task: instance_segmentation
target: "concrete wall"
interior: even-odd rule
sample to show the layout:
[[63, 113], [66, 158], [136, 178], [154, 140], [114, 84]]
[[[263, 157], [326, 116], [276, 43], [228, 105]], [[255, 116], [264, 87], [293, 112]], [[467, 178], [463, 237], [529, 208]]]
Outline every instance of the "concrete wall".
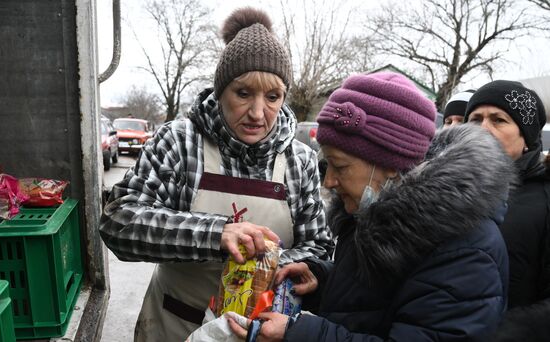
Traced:
[[0, 165], [4, 172], [18, 177], [46, 177], [71, 181], [66, 193], [75, 198], [82, 198], [83, 185], [80, 140], [80, 119], [76, 44], [75, 3], [70, 1], [37, 1], [3, 0], [0, 5], [0, 147]]
[[109, 294], [105, 250], [97, 230], [101, 208], [101, 194], [102, 162], [100, 157], [99, 118], [95, 0], [1, 0], [0, 7], [0, 170], [16, 177], [44, 177], [71, 181], [65, 192], [65, 196], [80, 200], [81, 236], [87, 280], [85, 287], [91, 290], [82, 315], [82, 324], [78, 324], [78, 336], [87, 341], [96, 341], [101, 334], [101, 328]]

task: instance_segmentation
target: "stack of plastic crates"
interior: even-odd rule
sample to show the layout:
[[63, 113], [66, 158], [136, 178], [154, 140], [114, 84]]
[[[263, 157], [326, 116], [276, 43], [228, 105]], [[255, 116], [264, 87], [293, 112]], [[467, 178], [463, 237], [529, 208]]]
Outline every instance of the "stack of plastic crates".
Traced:
[[13, 318], [12, 311], [11, 300], [9, 296], [9, 283], [4, 280], [0, 280], [0, 342], [14, 342], [15, 338]]
[[20, 213], [10, 220], [0, 223], [0, 279], [6, 279], [10, 284], [10, 295], [12, 303], [16, 339], [36, 339], [62, 336], [65, 332], [75, 303], [80, 290], [83, 274], [77, 200], [67, 199], [59, 207], [37, 208], [21, 208]]

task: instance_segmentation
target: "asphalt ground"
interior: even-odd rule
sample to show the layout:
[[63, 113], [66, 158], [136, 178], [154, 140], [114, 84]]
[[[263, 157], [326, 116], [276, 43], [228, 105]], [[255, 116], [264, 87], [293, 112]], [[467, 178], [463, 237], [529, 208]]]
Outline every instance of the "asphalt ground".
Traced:
[[[121, 261], [110, 251], [108, 252], [109, 262], [109, 275], [111, 292], [106, 317], [104, 323], [102, 337], [101, 341], [110, 342], [122, 342], [133, 341], [134, 328], [149, 281], [154, 268], [155, 264], [142, 262], [125, 262]], [[120, 155], [117, 163], [112, 165], [110, 170], [104, 173], [104, 188], [110, 190], [115, 183], [122, 179], [127, 169], [133, 166], [135, 162], [135, 158], [127, 155]]]

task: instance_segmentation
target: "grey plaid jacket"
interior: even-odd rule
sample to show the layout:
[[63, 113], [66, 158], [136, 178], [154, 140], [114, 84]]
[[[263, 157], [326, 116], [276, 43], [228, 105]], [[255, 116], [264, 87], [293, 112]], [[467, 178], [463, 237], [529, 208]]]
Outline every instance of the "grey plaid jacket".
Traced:
[[205, 135], [217, 141], [222, 157], [222, 168], [225, 174], [236, 177], [270, 180], [276, 154], [284, 151], [287, 161], [285, 184], [288, 203], [294, 225], [294, 245], [281, 255], [281, 264], [314, 256], [323, 259], [329, 258], [334, 248], [331, 232], [326, 225], [324, 209], [320, 194], [316, 154], [307, 145], [293, 139], [297, 120], [291, 110], [284, 105], [278, 117], [276, 127], [270, 135], [259, 144], [247, 145], [234, 138], [226, 128], [211, 89], [206, 89], [198, 97], [189, 114], [189, 120], [172, 121], [162, 126], [143, 148], [134, 167], [128, 171], [123, 180], [115, 185], [101, 219], [99, 230], [103, 240], [119, 259], [127, 261], [146, 261], [151, 262], [223, 260], [226, 255], [220, 248], [222, 230], [230, 217], [222, 215], [190, 211], [190, 207], [197, 190], [203, 170], [203, 139]]

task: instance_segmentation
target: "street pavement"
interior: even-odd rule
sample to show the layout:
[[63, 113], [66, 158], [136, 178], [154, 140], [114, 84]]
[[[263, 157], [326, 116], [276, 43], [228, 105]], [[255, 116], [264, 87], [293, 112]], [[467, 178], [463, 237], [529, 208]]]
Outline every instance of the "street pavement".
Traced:
[[[126, 262], [120, 261], [110, 250], [108, 254], [109, 260], [109, 272], [111, 292], [106, 317], [104, 323], [101, 341], [110, 342], [124, 342], [133, 341], [133, 334], [136, 320], [152, 273], [154, 268], [154, 264], [141, 262]], [[113, 164], [110, 170], [104, 173], [104, 186], [109, 189], [117, 182], [122, 179], [128, 168], [134, 165], [136, 159], [127, 155], [121, 155], [117, 164]]]

